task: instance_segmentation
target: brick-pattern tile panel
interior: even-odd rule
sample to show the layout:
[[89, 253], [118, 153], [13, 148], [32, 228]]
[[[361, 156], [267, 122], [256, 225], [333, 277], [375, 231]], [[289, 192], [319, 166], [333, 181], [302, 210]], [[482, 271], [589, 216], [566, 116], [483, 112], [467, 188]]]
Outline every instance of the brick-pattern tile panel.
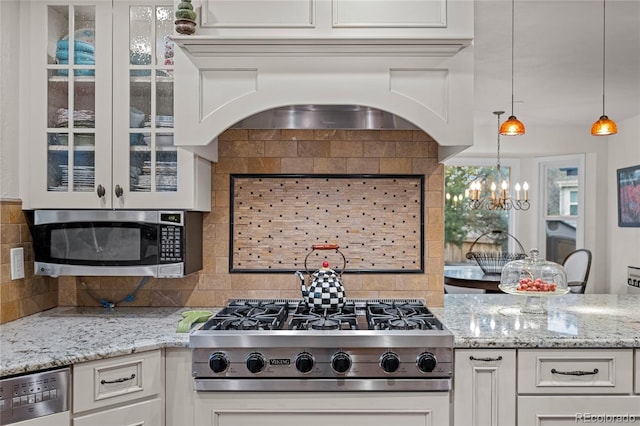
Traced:
[[[422, 235], [422, 193], [423, 180], [419, 177], [309, 177], [247, 176], [237, 175], [233, 181], [233, 269], [238, 271], [273, 270], [296, 270], [304, 268], [303, 260], [314, 243], [337, 243], [348, 260], [348, 269], [363, 271], [417, 271], [421, 269]], [[325, 254], [313, 258], [314, 264], [309, 267], [316, 269]], [[256, 278], [243, 276], [240, 280], [249, 284]], [[440, 224], [442, 216], [436, 211], [433, 220]], [[334, 255], [331, 264], [335, 263], [340, 257]]]

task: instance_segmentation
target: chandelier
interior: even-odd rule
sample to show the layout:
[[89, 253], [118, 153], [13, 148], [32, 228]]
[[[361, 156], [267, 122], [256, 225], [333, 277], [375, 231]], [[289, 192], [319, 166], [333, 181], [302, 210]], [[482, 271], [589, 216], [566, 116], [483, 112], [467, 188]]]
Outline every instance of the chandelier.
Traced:
[[529, 197], [529, 187], [526, 181], [521, 185], [516, 182], [515, 189], [515, 200], [509, 195], [509, 185], [508, 181], [502, 178], [502, 173], [500, 161], [500, 116], [505, 111], [496, 111], [492, 112], [497, 116], [498, 127], [497, 140], [497, 154], [496, 177], [495, 181], [490, 184], [491, 194], [482, 196], [482, 183], [477, 179], [472, 182], [469, 187], [469, 194], [470, 208], [475, 209], [500, 210], [527, 210], [530, 208]]

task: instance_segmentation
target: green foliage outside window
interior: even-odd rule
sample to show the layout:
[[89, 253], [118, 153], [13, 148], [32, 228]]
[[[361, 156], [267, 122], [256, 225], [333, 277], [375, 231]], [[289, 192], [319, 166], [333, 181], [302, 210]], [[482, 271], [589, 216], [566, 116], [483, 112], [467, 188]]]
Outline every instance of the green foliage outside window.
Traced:
[[[471, 182], [476, 180], [482, 182], [483, 186], [482, 197], [490, 195], [489, 184], [496, 179], [496, 168], [485, 166], [445, 166], [445, 192], [446, 196], [445, 203], [445, 245], [450, 244], [462, 248], [464, 241], [472, 242], [481, 234], [488, 231], [497, 230], [508, 232], [508, 212], [504, 211], [474, 210], [470, 207], [466, 192]], [[508, 179], [509, 169], [502, 167], [502, 177]]]

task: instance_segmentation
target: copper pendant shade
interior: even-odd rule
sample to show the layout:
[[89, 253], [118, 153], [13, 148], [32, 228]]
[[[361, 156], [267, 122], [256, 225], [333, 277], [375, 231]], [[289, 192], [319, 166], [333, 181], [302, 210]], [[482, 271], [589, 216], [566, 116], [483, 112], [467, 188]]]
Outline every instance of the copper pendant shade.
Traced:
[[500, 135], [511, 136], [523, 135], [525, 132], [525, 125], [514, 116], [512, 114], [500, 127]]
[[617, 133], [617, 126], [615, 122], [607, 117], [605, 113], [605, 75], [606, 54], [605, 56], [606, 48], [606, 0], [603, 0], [603, 46], [602, 53], [603, 51], [602, 64], [602, 107], [603, 109], [602, 114], [598, 120], [591, 126], [591, 135], [596, 136], [603, 136], [612, 135]]
[[602, 115], [591, 127], [591, 134], [594, 136], [601, 136], [612, 135], [617, 133], [617, 126], [615, 122], [607, 117], [606, 115]]
[[517, 119], [513, 112], [514, 100], [514, 30], [515, 0], [512, 0], [511, 32], [511, 114], [505, 122], [500, 126], [499, 133], [504, 136], [516, 136], [525, 134], [525, 127], [523, 123]]

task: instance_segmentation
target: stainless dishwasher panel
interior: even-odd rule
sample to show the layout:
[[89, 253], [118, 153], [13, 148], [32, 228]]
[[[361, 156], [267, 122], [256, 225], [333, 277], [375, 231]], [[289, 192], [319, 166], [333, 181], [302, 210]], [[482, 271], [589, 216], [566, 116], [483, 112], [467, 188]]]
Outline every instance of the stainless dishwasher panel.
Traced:
[[69, 411], [70, 391], [70, 369], [66, 367], [59, 369], [32, 373], [0, 379], [0, 425], [7, 425], [19, 422], [23, 422], [30, 425], [29, 420], [42, 418], [48, 416]]

